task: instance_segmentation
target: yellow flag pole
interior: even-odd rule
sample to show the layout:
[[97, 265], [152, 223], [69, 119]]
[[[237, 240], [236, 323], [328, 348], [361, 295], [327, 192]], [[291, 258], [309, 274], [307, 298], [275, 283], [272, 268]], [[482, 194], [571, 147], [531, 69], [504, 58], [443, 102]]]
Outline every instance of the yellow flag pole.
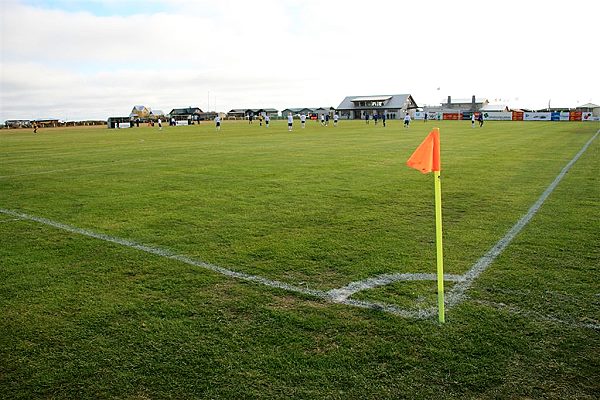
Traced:
[[437, 271], [438, 309], [439, 321], [441, 324], [445, 322], [444, 288], [443, 252], [442, 239], [442, 218], [441, 195], [441, 182], [440, 171], [434, 171], [435, 193], [435, 210], [436, 232]]

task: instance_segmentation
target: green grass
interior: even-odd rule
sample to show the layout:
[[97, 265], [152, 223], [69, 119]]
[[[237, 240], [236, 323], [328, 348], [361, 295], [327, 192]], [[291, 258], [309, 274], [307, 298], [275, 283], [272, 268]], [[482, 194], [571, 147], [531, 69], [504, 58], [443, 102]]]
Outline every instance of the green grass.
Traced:
[[[596, 398], [599, 391], [600, 349], [600, 287], [597, 279], [600, 261], [599, 146], [597, 139], [564, 179], [531, 222], [471, 288], [465, 301], [448, 312], [446, 325], [345, 306], [229, 278], [176, 261], [0, 214], [0, 398], [268, 398], [394, 399], [401, 398]], [[270, 129], [226, 121], [219, 135], [211, 125], [157, 129], [47, 129], [34, 136], [29, 130], [0, 132], [0, 207], [162, 248], [223, 267], [324, 291], [384, 273], [435, 271], [432, 177], [405, 167], [406, 160], [435, 123], [414, 121], [408, 131], [392, 120], [386, 129], [343, 120], [338, 128], [310, 124], [289, 134], [284, 122], [275, 121]], [[470, 122], [435, 122], [441, 128], [442, 146], [445, 272], [462, 275], [521, 217], [600, 126], [595, 123], [486, 122], [484, 129], [470, 129]], [[409, 308], [435, 304], [434, 282], [397, 283], [359, 293], [354, 298], [386, 302]]]

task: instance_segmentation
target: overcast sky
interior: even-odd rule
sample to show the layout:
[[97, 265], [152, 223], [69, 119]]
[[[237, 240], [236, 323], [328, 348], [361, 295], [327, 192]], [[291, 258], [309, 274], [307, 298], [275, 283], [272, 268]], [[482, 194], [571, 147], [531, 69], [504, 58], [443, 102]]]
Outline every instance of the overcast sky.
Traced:
[[448, 96], [468, 99], [472, 95], [516, 107], [541, 108], [548, 105], [572, 107], [590, 102], [600, 103], [600, 23], [600, 0], [542, 1], [455, 1], [433, 0], [429, 2], [325, 0], [0, 0], [0, 120], [25, 118], [94, 119], [128, 115], [134, 105], [144, 105], [167, 112], [176, 107], [197, 106], [205, 110], [227, 111], [234, 108], [338, 106], [346, 95], [412, 94], [418, 105], [439, 103]]

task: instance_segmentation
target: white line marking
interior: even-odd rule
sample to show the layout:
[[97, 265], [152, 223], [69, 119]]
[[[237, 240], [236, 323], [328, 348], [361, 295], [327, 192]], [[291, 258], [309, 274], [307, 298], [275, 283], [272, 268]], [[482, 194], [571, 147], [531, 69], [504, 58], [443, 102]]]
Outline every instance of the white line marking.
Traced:
[[130, 240], [95, 232], [24, 213], [0, 208], [0, 213], [18, 218], [18, 219], [31, 221], [46, 225], [69, 232], [109, 242], [121, 245], [155, 255], [178, 261], [205, 269], [230, 277], [261, 284], [270, 287], [312, 296], [324, 300], [356, 307], [378, 310], [405, 317], [420, 318], [426, 318], [431, 316], [436, 310], [405, 310], [393, 305], [382, 303], [344, 299], [337, 299], [332, 296], [328, 292], [295, 286], [280, 281], [272, 280], [259, 276], [234, 271], [208, 263], [177, 254], [171, 250], [162, 248], [144, 245]]
[[[391, 284], [400, 281], [437, 281], [437, 275], [430, 273], [396, 273], [394, 274], [385, 274], [364, 280], [360, 281], [352, 282], [346, 286], [341, 288], [333, 289], [327, 292], [331, 297], [337, 301], [343, 301], [347, 299], [357, 292]], [[464, 280], [464, 276], [460, 275], [445, 274], [443, 280], [457, 282]]]
[[446, 302], [448, 308], [452, 307], [461, 302], [466, 292], [470, 287], [474, 280], [489, 267], [494, 260], [500, 255], [520, 232], [530, 221], [575, 163], [582, 156], [599, 134], [599, 129], [594, 135], [581, 149], [562, 170], [523, 217], [483, 256], [465, 273], [463, 281], [459, 282], [447, 293]]
[[10, 210], [0, 209], [0, 213], [13, 216], [23, 220], [28, 220], [36, 222], [73, 233], [117, 244], [169, 259], [175, 260], [206, 269], [226, 276], [259, 283], [271, 287], [311, 295], [322, 298], [329, 298], [326, 292], [304, 288], [288, 284], [283, 282], [272, 280], [258, 276], [234, 271], [201, 261], [195, 260], [185, 256], [177, 254], [171, 250], [158, 247], [149, 246], [125, 239], [71, 226], [44, 218]]
[[[341, 288], [331, 290], [327, 292], [300, 287], [254, 275], [238, 272], [184, 256], [167, 249], [143, 245], [132, 241], [79, 228], [57, 222], [44, 218], [32, 216], [27, 214], [0, 208], [0, 213], [13, 216], [20, 219], [33, 221], [70, 232], [114, 243], [163, 257], [203, 268], [226, 276], [262, 284], [266, 286], [309, 295], [336, 303], [357, 307], [378, 310], [405, 317], [421, 319], [430, 318], [437, 313], [437, 309], [431, 308], [412, 310], [406, 310], [391, 304], [349, 299], [352, 295], [360, 291], [400, 281], [422, 281], [435, 279], [435, 274], [421, 273], [387, 274], [361, 281], [353, 282]], [[445, 280], [457, 282], [446, 298], [447, 307], [455, 306], [463, 300], [465, 292], [469, 289], [473, 281], [489, 267], [537, 212], [545, 201], [574, 164], [583, 154], [600, 133], [600, 129], [594, 135], [565, 167], [529, 210], [509, 231], [505, 236], [501, 239], [463, 275], [444, 275]]]

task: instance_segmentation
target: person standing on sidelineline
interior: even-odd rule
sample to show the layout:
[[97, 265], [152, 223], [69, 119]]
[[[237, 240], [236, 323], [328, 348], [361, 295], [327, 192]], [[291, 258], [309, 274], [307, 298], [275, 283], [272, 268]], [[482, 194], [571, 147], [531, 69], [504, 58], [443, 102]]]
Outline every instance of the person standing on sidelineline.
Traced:
[[288, 114], [288, 118], [287, 116], [288, 124], [288, 131], [292, 131], [293, 125], [293, 117], [291, 112], [289, 113]]

